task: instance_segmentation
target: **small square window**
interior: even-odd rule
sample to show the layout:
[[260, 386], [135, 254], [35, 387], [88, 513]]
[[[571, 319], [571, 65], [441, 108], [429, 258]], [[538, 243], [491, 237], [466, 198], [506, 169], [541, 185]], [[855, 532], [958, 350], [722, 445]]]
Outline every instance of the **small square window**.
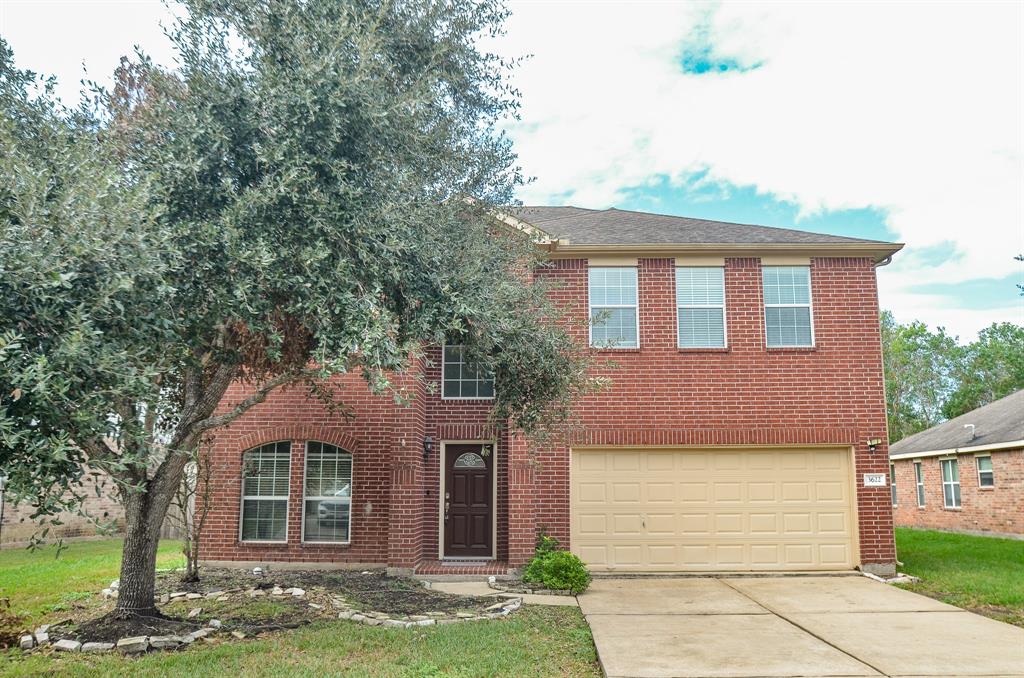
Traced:
[[976, 460], [979, 482], [979, 487], [994, 487], [994, 474], [991, 456], [978, 456]]
[[458, 345], [446, 345], [443, 350], [442, 381], [442, 399], [492, 399], [494, 395], [494, 377], [484, 371], [480, 365], [466, 360], [462, 346]]

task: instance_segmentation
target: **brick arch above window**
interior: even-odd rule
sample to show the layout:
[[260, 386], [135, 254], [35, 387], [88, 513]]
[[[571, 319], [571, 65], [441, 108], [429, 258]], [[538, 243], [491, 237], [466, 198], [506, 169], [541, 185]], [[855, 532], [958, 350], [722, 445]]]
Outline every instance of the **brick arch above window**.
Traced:
[[297, 441], [314, 441], [328, 443], [349, 452], [356, 452], [359, 446], [358, 439], [342, 429], [306, 424], [295, 424], [264, 428], [247, 434], [241, 437], [237, 443], [239, 451], [243, 452], [267, 443], [276, 442], [284, 440]]

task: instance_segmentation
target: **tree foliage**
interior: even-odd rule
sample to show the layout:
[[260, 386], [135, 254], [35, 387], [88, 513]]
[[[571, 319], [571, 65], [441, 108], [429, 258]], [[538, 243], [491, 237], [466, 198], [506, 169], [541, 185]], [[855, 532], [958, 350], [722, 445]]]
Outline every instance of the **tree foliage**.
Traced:
[[946, 418], [953, 418], [1004, 397], [1024, 387], [1024, 327], [1011, 323], [995, 323], [980, 332], [977, 340], [965, 346], [960, 350], [952, 375], [956, 386], [943, 405], [943, 413]]
[[[207, 436], [280, 387], [303, 385], [314, 396], [342, 407], [322, 385], [328, 375], [357, 371], [380, 393], [393, 392], [390, 376], [424, 355], [424, 346], [455, 338], [497, 375], [494, 419], [536, 434], [567, 419], [574, 394], [589, 388], [586, 353], [573, 343], [533, 272], [542, 263], [530, 238], [493, 220], [493, 209], [510, 203], [521, 178], [508, 140], [497, 131], [500, 121], [516, 114], [517, 97], [504, 80], [510, 65], [478, 49], [478, 36], [500, 31], [506, 11], [494, 1], [462, 2], [347, 0], [184, 0], [184, 18], [168, 32], [177, 50], [178, 68], [165, 71], [140, 54], [122, 63], [113, 91], [94, 90], [94, 105], [65, 111], [32, 74], [16, 70], [6, 44], [0, 53], [0, 299], [3, 306], [0, 347], [0, 460], [15, 494], [39, 500], [42, 514], [58, 510], [86, 463], [113, 474], [126, 507], [127, 531], [118, 606], [124, 613], [152, 609], [152, 571], [159, 528], [188, 459]], [[214, 412], [230, 382], [247, 381], [253, 395], [228, 412]]]
[[1024, 327], [1010, 323], [996, 323], [981, 331], [976, 341], [962, 345], [941, 327], [932, 333], [924, 323], [917, 321], [907, 324], [898, 324], [889, 311], [883, 311], [881, 320], [890, 442], [893, 442], [994, 401], [1024, 387]]

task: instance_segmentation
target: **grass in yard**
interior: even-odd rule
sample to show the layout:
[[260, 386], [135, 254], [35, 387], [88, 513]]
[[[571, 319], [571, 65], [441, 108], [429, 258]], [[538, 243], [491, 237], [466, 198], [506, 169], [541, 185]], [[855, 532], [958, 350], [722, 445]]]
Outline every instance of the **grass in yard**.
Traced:
[[[24, 654], [18, 650], [0, 651], [0, 678], [47, 675], [52, 676], [230, 676], [234, 678], [261, 676], [388, 676], [422, 678], [496, 676], [566, 676], [595, 677], [600, 675], [589, 627], [577, 608], [527, 606], [505, 619], [405, 629], [387, 629], [343, 621], [317, 622], [295, 630], [270, 633], [240, 642], [220, 638], [211, 643], [200, 641], [187, 650], [148, 654], [136, 660], [113, 655], [55, 655], [52, 650]], [[76, 542], [55, 561], [52, 550], [32, 554], [19, 550], [0, 550], [0, 596], [11, 596], [13, 607], [31, 615], [32, 625], [60, 620], [60, 606], [86, 604], [97, 599], [96, 592], [118, 576], [120, 541]], [[159, 567], [181, 565], [176, 542], [162, 544]], [[255, 605], [276, 605], [280, 602], [246, 601]], [[216, 608], [215, 601], [202, 601], [202, 607]]]
[[897, 557], [904, 563], [900, 570], [921, 578], [921, 582], [901, 587], [1020, 626], [1024, 626], [1024, 541], [992, 537], [984, 537], [906, 528], [896, 528]]
[[198, 646], [180, 652], [151, 653], [137, 660], [108, 655], [63, 655], [54, 659], [37, 655], [0, 665], [0, 677], [35, 676], [42, 674], [94, 677], [129, 675], [139, 678], [192, 675], [233, 677], [278, 676], [321, 678], [326, 675], [427, 678], [491, 676], [600, 676], [587, 623], [576, 608], [526, 607], [506, 619], [403, 630], [372, 627], [345, 621], [320, 623], [260, 639]]
[[[58, 557], [56, 546], [50, 545], [31, 551], [25, 548], [4, 548], [0, 553], [0, 598], [10, 597], [12, 612], [25, 616], [32, 625], [44, 621], [44, 617], [66, 611], [75, 605], [85, 605], [98, 599], [98, 592], [119, 576], [122, 540], [98, 540], [90, 541], [68, 542]], [[157, 561], [157, 568], [179, 567], [185, 565], [179, 541], [161, 541]]]

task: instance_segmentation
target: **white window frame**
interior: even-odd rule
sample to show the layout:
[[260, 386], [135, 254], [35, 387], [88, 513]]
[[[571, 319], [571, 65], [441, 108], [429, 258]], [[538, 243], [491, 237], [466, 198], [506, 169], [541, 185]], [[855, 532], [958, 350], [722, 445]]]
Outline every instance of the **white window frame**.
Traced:
[[[729, 345], [728, 336], [728, 325], [725, 292], [725, 272], [723, 266], [686, 266], [676, 265], [675, 270], [675, 282], [674, 291], [676, 295], [676, 332], [677, 348], [684, 350], [727, 349]], [[680, 330], [682, 326], [681, 313], [682, 309], [721, 309], [723, 328], [723, 343], [719, 346], [682, 346], [680, 342]], [[716, 269], [722, 272], [722, 304], [681, 304], [678, 297], [679, 283], [679, 272], [684, 269]]]
[[[353, 453], [338, 445], [320, 440], [307, 440], [304, 444], [304, 450], [302, 492], [303, 492], [302, 503], [301, 543], [324, 545], [345, 546], [351, 544], [353, 527], [353, 499], [355, 495], [355, 459]], [[306, 495], [306, 483], [308, 472], [309, 446], [312, 442], [334, 447], [340, 452], [348, 455], [350, 464], [350, 495], [347, 499], [342, 497], [312, 496]], [[307, 500], [336, 500], [338, 499], [346, 499], [349, 506], [348, 527], [346, 539], [342, 541], [318, 540], [307, 540], [305, 536], [306, 504]]]
[[[954, 458], [939, 459], [940, 467], [940, 478], [942, 482], [943, 490], [943, 507], [946, 509], [958, 509], [962, 508], [962, 491], [961, 484], [959, 480], [959, 476], [958, 459]], [[956, 492], [951, 488], [955, 487], [961, 489], [961, 500], [959, 504], [951, 505], [946, 501], [946, 488], [947, 484], [951, 487], [950, 496], [955, 502], [956, 496]], [[952, 472], [950, 473], [951, 481], [946, 481], [943, 465], [947, 463], [951, 463], [956, 466], [957, 474], [957, 481], [952, 479]]]
[[[763, 316], [765, 335], [765, 345], [767, 349], [812, 348], [816, 347], [816, 339], [813, 296], [813, 283], [811, 266], [801, 264], [799, 265], [762, 265], [761, 284], [762, 298], [764, 310]], [[803, 268], [807, 270], [808, 288], [808, 304], [768, 304], [765, 300], [765, 293], [764, 270], [769, 268], [777, 269], [782, 268]], [[809, 313], [810, 335], [810, 344], [802, 344], [770, 345], [768, 337], [767, 308], [807, 308]]]
[[896, 472], [895, 463], [890, 461], [890, 483], [892, 503], [893, 508], [898, 506], [897, 495]]
[[[461, 344], [443, 344], [441, 348], [442, 359], [441, 364], [440, 387], [441, 391], [440, 395], [442, 400], [451, 401], [465, 401], [478, 400], [485, 401], [494, 399], [496, 391], [496, 386], [493, 375], [490, 379], [492, 386], [492, 396], [445, 396], [445, 379], [446, 349], [451, 348], [457, 348], [461, 349], [465, 346]], [[464, 359], [459, 365], [467, 364]], [[460, 374], [460, 383], [463, 381]]]
[[[242, 456], [242, 471], [241, 475], [238, 532], [239, 543], [262, 544], [288, 544], [289, 529], [291, 478], [292, 449], [293, 441], [287, 440], [279, 440], [261, 444], [243, 451]], [[245, 455], [270, 445], [278, 445], [282, 443], [288, 443], [288, 495], [245, 495]], [[277, 501], [285, 499], [285, 534], [283, 540], [246, 539], [243, 536], [244, 522], [244, 509], [246, 500], [272, 500]]]
[[920, 461], [914, 461], [913, 463], [915, 475], [915, 481], [917, 492], [917, 507], [923, 507], [926, 505], [925, 494], [925, 487], [922, 462]]
[[[994, 488], [995, 484], [994, 465], [992, 465], [992, 457], [989, 453], [984, 455], [975, 455], [975, 464], [978, 480], [978, 488], [985, 489]], [[989, 485], [982, 485], [981, 478], [983, 471], [980, 469], [979, 460], [985, 458], [989, 459], [990, 465], [992, 468], [988, 471], [983, 472], [991, 475], [992, 483]]]
[[[588, 343], [589, 347], [601, 350], [638, 350], [641, 345], [640, 329], [639, 300], [640, 295], [638, 266], [588, 266], [587, 277], [588, 319]], [[593, 338], [593, 322], [594, 308], [591, 297], [591, 272], [595, 270], [629, 270], [633, 272], [635, 283], [636, 300], [634, 304], [605, 304], [595, 308], [601, 309], [630, 308], [634, 309], [634, 314], [636, 329], [636, 346], [607, 345], [595, 346]]]

